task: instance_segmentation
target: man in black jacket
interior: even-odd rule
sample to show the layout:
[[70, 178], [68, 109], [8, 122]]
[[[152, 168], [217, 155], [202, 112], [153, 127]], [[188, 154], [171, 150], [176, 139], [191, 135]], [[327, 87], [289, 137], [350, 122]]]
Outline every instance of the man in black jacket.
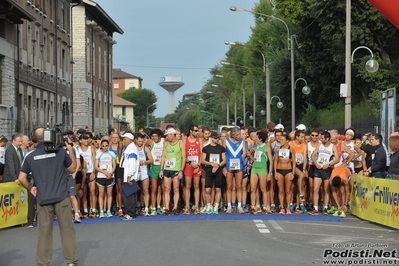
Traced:
[[386, 171], [386, 163], [387, 157], [386, 152], [382, 144], [382, 135], [380, 134], [373, 134], [370, 138], [370, 142], [372, 146], [376, 147], [376, 148], [372, 161], [371, 165], [366, 171], [364, 176], [368, 176], [378, 178], [385, 178], [387, 174]]

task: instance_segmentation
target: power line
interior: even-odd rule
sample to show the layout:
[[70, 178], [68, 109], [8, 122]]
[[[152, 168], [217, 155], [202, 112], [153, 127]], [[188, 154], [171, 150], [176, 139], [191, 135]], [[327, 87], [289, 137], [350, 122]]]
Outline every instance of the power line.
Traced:
[[209, 68], [191, 67], [180, 67], [162, 66], [143, 66], [137, 65], [119, 64], [113, 64], [116, 66], [123, 66], [139, 68], [144, 68], [161, 69], [177, 69], [194, 70], [209, 70], [213, 68]]

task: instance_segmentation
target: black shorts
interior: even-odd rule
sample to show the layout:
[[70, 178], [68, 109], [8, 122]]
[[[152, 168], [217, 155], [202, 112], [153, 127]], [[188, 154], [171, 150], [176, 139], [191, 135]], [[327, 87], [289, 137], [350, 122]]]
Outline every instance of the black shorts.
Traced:
[[115, 183], [115, 178], [113, 177], [109, 179], [105, 178], [97, 178], [97, 181], [96, 182], [98, 186], [103, 187], [112, 187]]
[[276, 172], [279, 173], [280, 173], [284, 178], [287, 174], [292, 173], [292, 169], [277, 169]]
[[78, 171], [76, 174], [75, 178], [76, 184], [81, 184], [82, 182], [83, 175], [81, 171]]
[[317, 167], [314, 172], [314, 178], [321, 178], [323, 180], [329, 180], [330, 177], [332, 172], [332, 168], [329, 168], [325, 170], [321, 169], [317, 169]]
[[116, 164], [115, 175], [115, 179], [123, 179], [124, 172], [124, 168], [120, 168], [119, 164]]
[[314, 178], [314, 172], [316, 168], [315, 165], [309, 165], [308, 168], [308, 175], [310, 178]]
[[362, 171], [363, 169], [363, 167], [359, 167], [354, 169], [356, 174], [357, 173], [358, 173]]
[[86, 174], [86, 184], [88, 184], [92, 182], [96, 181], [96, 177], [92, 179], [90, 179], [90, 177], [91, 173], [87, 173], [89, 174]]
[[222, 168], [218, 168], [218, 170], [214, 173], [212, 173], [212, 167], [207, 167], [205, 170], [206, 174], [205, 179], [205, 188], [211, 188], [214, 183], [216, 188], [221, 188], [222, 184], [223, 177], [223, 173]]
[[0, 163], [0, 175], [3, 175], [5, 166], [5, 164]]
[[167, 178], [172, 178], [176, 177], [179, 173], [179, 171], [173, 171], [167, 170], [163, 170], [163, 176]]

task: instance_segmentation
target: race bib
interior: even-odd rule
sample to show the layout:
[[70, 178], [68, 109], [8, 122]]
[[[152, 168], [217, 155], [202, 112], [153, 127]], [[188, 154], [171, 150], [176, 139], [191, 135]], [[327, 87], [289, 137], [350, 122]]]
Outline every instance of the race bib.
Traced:
[[254, 156], [255, 161], [257, 162], [261, 162], [261, 158], [262, 152], [258, 151], [255, 151]]
[[238, 159], [230, 159], [230, 170], [240, 170], [240, 160]]
[[198, 156], [188, 156], [188, 161], [190, 161], [195, 164], [198, 164]]
[[317, 160], [319, 164], [323, 165], [328, 164], [330, 159], [330, 155], [325, 153], [319, 153], [318, 159]]
[[296, 160], [296, 164], [299, 165], [303, 163], [304, 161], [304, 159], [303, 154], [295, 154]]
[[279, 158], [285, 159], [289, 159], [289, 155], [290, 153], [289, 149], [281, 148], [280, 147], [279, 154]]
[[101, 161], [100, 163], [100, 167], [101, 169], [106, 171], [111, 172], [112, 165], [111, 161]]
[[159, 165], [160, 163], [161, 158], [162, 156], [162, 152], [160, 151], [156, 151], [153, 153], [154, 157], [154, 163], [155, 165]]
[[166, 158], [165, 161], [165, 169], [171, 169], [175, 168], [176, 164], [176, 158]]
[[220, 155], [218, 154], [210, 154], [209, 157], [209, 161], [212, 163], [220, 164]]

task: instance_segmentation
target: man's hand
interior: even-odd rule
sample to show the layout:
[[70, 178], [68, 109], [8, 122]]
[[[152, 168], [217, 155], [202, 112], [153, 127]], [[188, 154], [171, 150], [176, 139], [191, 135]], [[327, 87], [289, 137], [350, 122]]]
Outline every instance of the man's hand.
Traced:
[[37, 189], [35, 186], [30, 189], [30, 192], [35, 198], [37, 194]]

